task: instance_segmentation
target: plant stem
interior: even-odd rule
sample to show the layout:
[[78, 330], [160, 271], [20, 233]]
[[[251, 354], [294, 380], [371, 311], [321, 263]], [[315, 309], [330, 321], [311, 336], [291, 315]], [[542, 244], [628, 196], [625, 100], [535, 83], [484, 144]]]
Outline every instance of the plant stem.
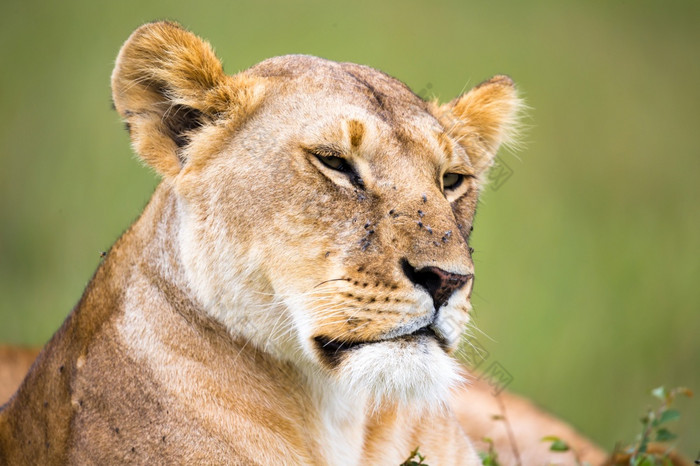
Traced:
[[522, 466], [522, 462], [515, 438], [509, 421], [506, 412], [506, 408], [499, 394], [495, 396], [506, 428], [509, 440], [510, 446], [516, 461], [516, 466]]

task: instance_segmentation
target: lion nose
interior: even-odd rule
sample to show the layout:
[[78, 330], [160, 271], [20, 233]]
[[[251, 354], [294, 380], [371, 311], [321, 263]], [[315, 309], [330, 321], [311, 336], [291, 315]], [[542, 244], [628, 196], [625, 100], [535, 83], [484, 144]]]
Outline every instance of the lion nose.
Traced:
[[424, 288], [431, 296], [436, 311], [449, 300], [453, 293], [461, 288], [471, 280], [473, 279], [473, 274], [466, 275], [451, 273], [437, 267], [430, 266], [417, 269], [410, 264], [407, 259], [401, 259], [401, 266], [405, 274], [414, 285]]

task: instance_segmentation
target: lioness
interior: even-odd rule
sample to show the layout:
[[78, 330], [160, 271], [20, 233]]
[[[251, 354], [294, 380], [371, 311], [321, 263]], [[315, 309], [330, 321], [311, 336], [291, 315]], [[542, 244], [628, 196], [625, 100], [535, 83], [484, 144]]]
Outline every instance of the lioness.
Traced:
[[305, 56], [273, 57], [235, 76], [227, 76], [207, 43], [174, 23], [160, 22], [139, 27], [121, 48], [112, 77], [114, 106], [127, 123], [135, 152], [164, 178], [141, 216], [109, 251], [78, 304], [38, 358], [21, 387], [0, 412], [0, 462], [16, 464], [81, 463], [398, 464], [416, 447], [434, 464], [481, 464], [446, 402], [451, 388], [461, 380], [460, 367], [452, 357], [469, 316], [474, 270], [468, 243], [479, 190], [499, 146], [512, 138], [520, 102], [511, 79], [498, 75], [443, 106], [423, 101], [399, 81], [368, 67]]

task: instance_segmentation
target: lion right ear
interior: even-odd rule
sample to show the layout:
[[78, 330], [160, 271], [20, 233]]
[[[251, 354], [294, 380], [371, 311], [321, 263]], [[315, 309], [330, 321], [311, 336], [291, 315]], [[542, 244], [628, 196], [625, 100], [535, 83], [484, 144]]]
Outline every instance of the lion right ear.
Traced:
[[465, 149], [478, 177], [483, 180], [487, 171], [492, 164], [499, 148], [503, 144], [515, 145], [520, 128], [520, 116], [524, 107], [513, 82], [509, 77], [500, 75], [483, 82], [465, 94], [438, 108], [438, 117]]
[[232, 77], [224, 74], [221, 63], [207, 42], [172, 22], [158, 22], [147, 24], [137, 29], [121, 47], [111, 79], [114, 106], [127, 124], [134, 149], [145, 162], [166, 178], [175, 176], [186, 162], [185, 149], [194, 133], [204, 125], [245, 111], [251, 97], [249, 82], [236, 76]]

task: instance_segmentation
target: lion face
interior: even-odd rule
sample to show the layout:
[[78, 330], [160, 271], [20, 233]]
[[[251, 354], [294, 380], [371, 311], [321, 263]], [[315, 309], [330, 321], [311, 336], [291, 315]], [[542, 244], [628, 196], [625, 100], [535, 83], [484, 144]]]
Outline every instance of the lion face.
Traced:
[[270, 59], [234, 77], [222, 75], [220, 64], [203, 41], [171, 24], [162, 23], [137, 30], [121, 51], [113, 78], [115, 104], [130, 125], [136, 151], [174, 186], [181, 216], [177, 242], [192, 291], [206, 312], [255, 346], [359, 393], [365, 393], [377, 400], [443, 399], [460, 375], [451, 357], [469, 317], [474, 271], [468, 243], [480, 184], [499, 144], [506, 138], [518, 104], [511, 80], [497, 77], [443, 107], [424, 102], [400, 82], [371, 68], [300, 55]]

